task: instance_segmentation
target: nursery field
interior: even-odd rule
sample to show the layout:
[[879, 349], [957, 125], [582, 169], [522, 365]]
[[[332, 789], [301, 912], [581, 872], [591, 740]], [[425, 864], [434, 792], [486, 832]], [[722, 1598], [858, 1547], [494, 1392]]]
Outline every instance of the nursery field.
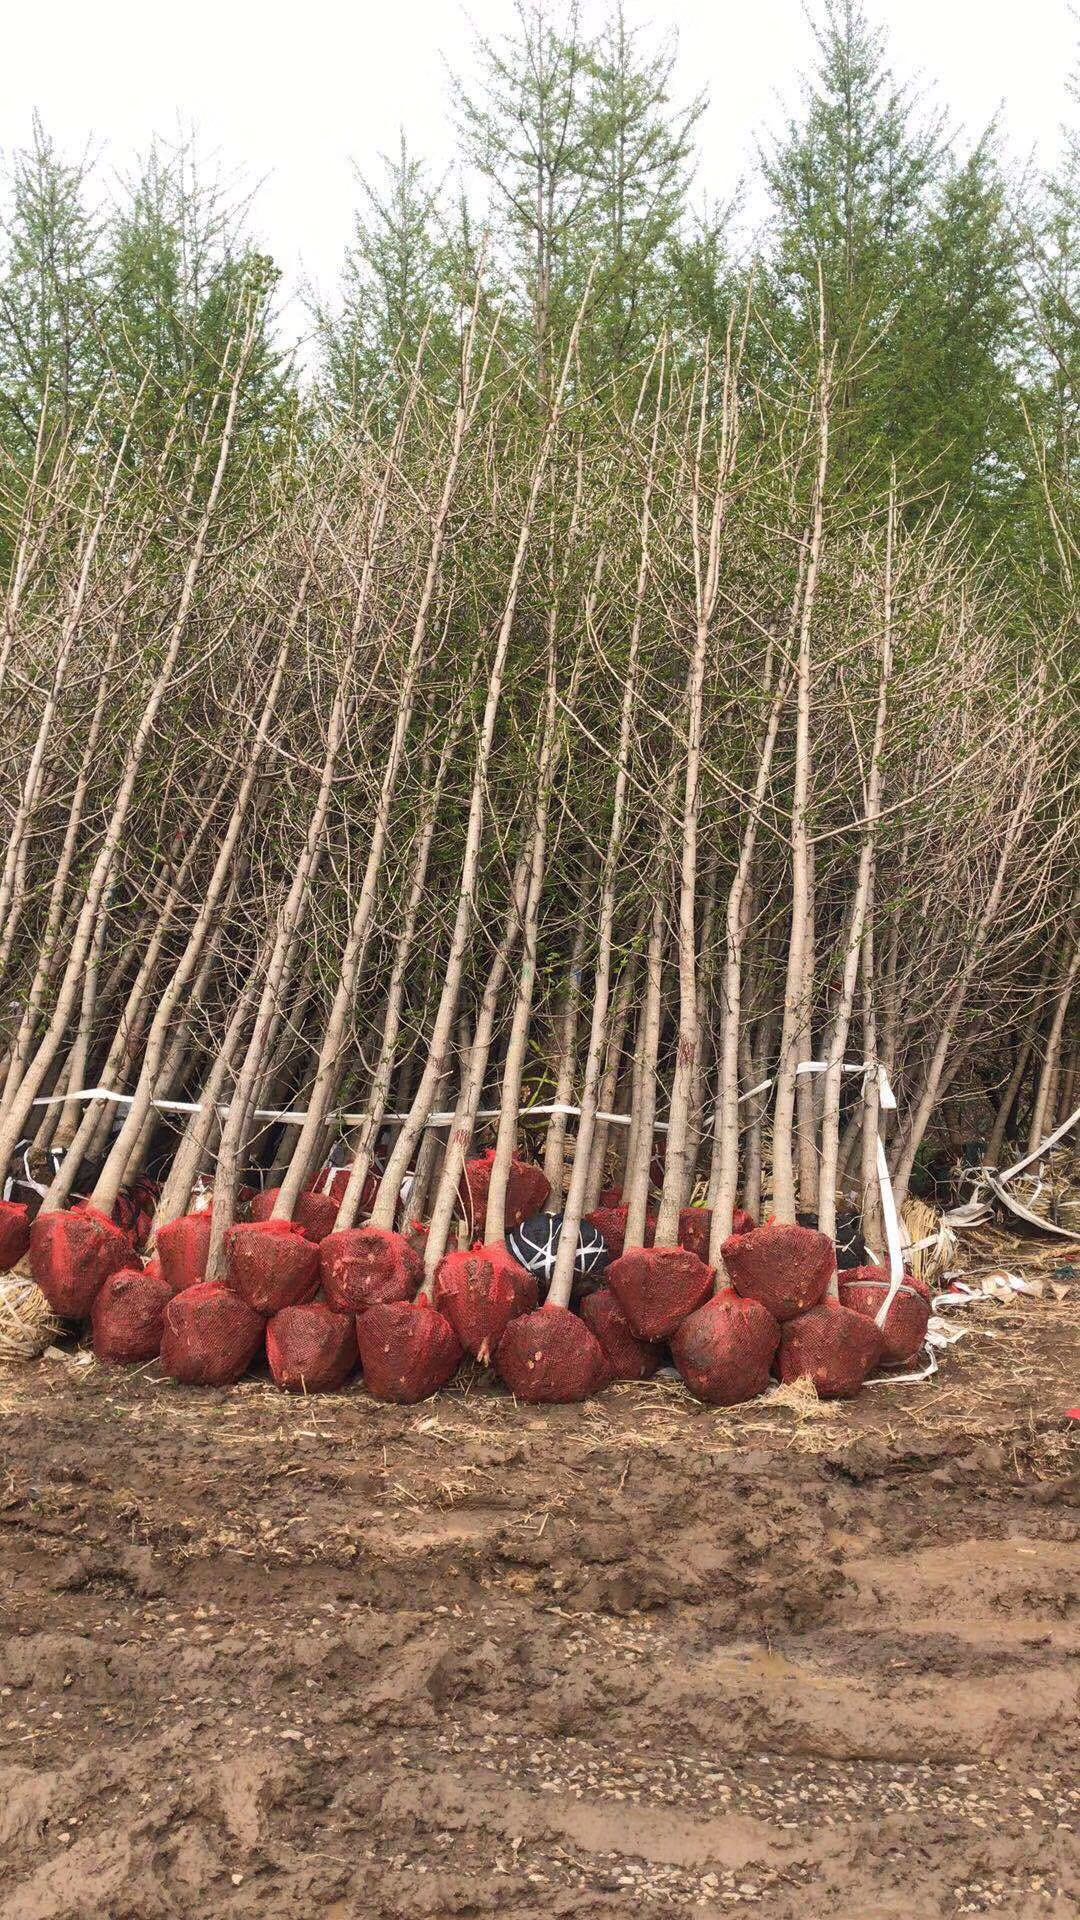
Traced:
[[0, 1376], [0, 1920], [181, 1915], [358, 1916], [724, 1914], [746, 1908], [776, 1916], [1066, 1915], [1077, 1883], [1077, 1525], [1080, 1301], [1071, 1297], [977, 1307], [935, 1381], [825, 1405], [790, 1392], [732, 1410], [709, 1410], [666, 1382], [618, 1387], [583, 1405], [527, 1409], [477, 1370], [419, 1407], [381, 1405], [361, 1389], [308, 1399], [280, 1394], [258, 1377], [219, 1392], [81, 1363], [74, 1349]]

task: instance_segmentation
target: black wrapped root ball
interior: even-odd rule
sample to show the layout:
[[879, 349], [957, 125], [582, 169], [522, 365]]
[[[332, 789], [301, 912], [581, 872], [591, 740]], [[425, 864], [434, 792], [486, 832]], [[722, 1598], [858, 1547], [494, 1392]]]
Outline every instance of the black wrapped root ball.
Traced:
[[[564, 1220], [563, 1214], [540, 1213], [532, 1216], [508, 1233], [506, 1240], [507, 1249], [520, 1266], [537, 1278], [542, 1294], [549, 1288], [554, 1271]], [[576, 1280], [596, 1278], [606, 1269], [611, 1257], [607, 1243], [598, 1228], [583, 1220], [579, 1228], [574, 1270]]]

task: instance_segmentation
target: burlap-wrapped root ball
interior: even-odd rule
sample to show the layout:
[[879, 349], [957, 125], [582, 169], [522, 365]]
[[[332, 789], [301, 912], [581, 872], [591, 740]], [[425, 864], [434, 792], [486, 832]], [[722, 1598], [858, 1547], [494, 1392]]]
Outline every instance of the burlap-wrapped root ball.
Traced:
[[365, 1383], [374, 1398], [398, 1404], [414, 1404], [438, 1392], [454, 1376], [464, 1354], [460, 1342], [447, 1317], [422, 1296], [414, 1301], [398, 1301], [371, 1305], [356, 1320], [356, 1332]]
[[[585, 1223], [598, 1229], [604, 1240], [612, 1260], [617, 1259], [622, 1253], [624, 1248], [628, 1209], [624, 1204], [605, 1205], [601, 1204], [584, 1217]], [[653, 1245], [657, 1222], [655, 1216], [647, 1215], [644, 1231], [644, 1243], [647, 1248]]]
[[711, 1405], [729, 1406], [756, 1398], [766, 1389], [781, 1336], [780, 1325], [759, 1301], [740, 1297], [732, 1288], [723, 1289], [684, 1321], [671, 1339], [672, 1357], [686, 1385], [696, 1397]]
[[31, 1227], [29, 1253], [31, 1273], [54, 1312], [62, 1318], [80, 1320], [88, 1317], [98, 1290], [110, 1274], [132, 1263], [132, 1241], [106, 1214], [86, 1203], [68, 1211], [56, 1211], [39, 1214]]
[[162, 1273], [174, 1292], [180, 1292], [196, 1284], [205, 1278], [212, 1225], [212, 1211], [207, 1208], [180, 1217], [160, 1227], [156, 1235], [155, 1250]]
[[319, 1287], [319, 1252], [300, 1227], [289, 1221], [271, 1221], [256, 1223], [238, 1223], [229, 1228], [225, 1236], [226, 1283], [253, 1310], [264, 1316], [312, 1299]]
[[183, 1384], [218, 1386], [232, 1384], [239, 1380], [263, 1345], [265, 1320], [230, 1289], [222, 1284], [202, 1282], [172, 1297], [165, 1306], [160, 1359], [164, 1373]]
[[[705, 1263], [708, 1259], [713, 1215], [711, 1209], [700, 1207], [688, 1207], [682, 1209], [679, 1216], [678, 1240], [680, 1246], [694, 1253]], [[732, 1234], [742, 1234], [754, 1229], [753, 1217], [741, 1209], [736, 1208], [733, 1215]]]
[[783, 1322], [817, 1305], [823, 1298], [835, 1268], [835, 1249], [826, 1236], [808, 1227], [770, 1223], [746, 1233], [734, 1234], [724, 1242], [721, 1251], [724, 1268], [739, 1295], [759, 1300], [777, 1320]]
[[100, 1362], [117, 1365], [139, 1365], [158, 1357], [163, 1337], [165, 1308], [173, 1297], [173, 1288], [153, 1263], [145, 1269], [122, 1269], [109, 1276], [98, 1291], [91, 1312], [93, 1352]]
[[[931, 1304], [929, 1288], [922, 1279], [907, 1272], [889, 1307], [885, 1322], [881, 1330], [883, 1359], [896, 1363], [911, 1362], [919, 1352], [925, 1339]], [[843, 1305], [874, 1321], [888, 1296], [891, 1283], [888, 1270], [874, 1266], [864, 1266], [839, 1275], [839, 1296]]]
[[30, 1222], [27, 1204], [0, 1199], [0, 1274], [11, 1270], [28, 1250], [30, 1243]]
[[322, 1241], [318, 1253], [322, 1288], [329, 1304], [339, 1311], [360, 1315], [373, 1306], [412, 1301], [423, 1279], [423, 1258], [405, 1237], [395, 1232], [368, 1225], [335, 1232]]
[[602, 1287], [583, 1298], [580, 1311], [583, 1319], [596, 1339], [604, 1355], [608, 1379], [612, 1381], [634, 1381], [652, 1377], [662, 1362], [664, 1349], [661, 1344], [640, 1340], [632, 1331], [615, 1296], [608, 1287]]
[[648, 1342], [668, 1339], [685, 1317], [700, 1307], [713, 1291], [714, 1272], [698, 1256], [682, 1248], [655, 1248], [631, 1249], [612, 1262], [605, 1277], [635, 1336]]
[[[550, 1185], [541, 1168], [514, 1156], [511, 1161], [505, 1200], [505, 1227], [508, 1232], [542, 1208], [550, 1193]], [[495, 1155], [493, 1149], [465, 1163], [459, 1187], [459, 1197], [470, 1232], [476, 1237], [483, 1232]]]
[[521, 1267], [501, 1242], [444, 1255], [435, 1272], [434, 1300], [437, 1308], [446, 1315], [465, 1350], [483, 1362], [488, 1362], [510, 1321], [519, 1314], [534, 1310], [538, 1303], [537, 1279]]
[[607, 1364], [597, 1338], [577, 1315], [558, 1305], [549, 1304], [510, 1322], [496, 1351], [495, 1366], [504, 1383], [517, 1398], [530, 1403], [560, 1404], [583, 1401], [608, 1382]]
[[882, 1340], [872, 1321], [834, 1300], [828, 1300], [782, 1325], [778, 1364], [781, 1381], [788, 1385], [808, 1377], [821, 1398], [853, 1398], [882, 1356]]
[[346, 1382], [358, 1363], [355, 1317], [338, 1312], [320, 1300], [284, 1308], [270, 1319], [266, 1328], [266, 1350], [271, 1373], [278, 1387], [294, 1392], [336, 1391]]
[[[562, 1236], [564, 1217], [562, 1213], [541, 1213], [529, 1217], [507, 1233], [506, 1246], [514, 1260], [536, 1278], [545, 1297], [553, 1277]], [[574, 1260], [574, 1293], [584, 1295], [600, 1284], [599, 1277], [609, 1264], [611, 1256], [606, 1242], [599, 1229], [583, 1220], [579, 1228]]]

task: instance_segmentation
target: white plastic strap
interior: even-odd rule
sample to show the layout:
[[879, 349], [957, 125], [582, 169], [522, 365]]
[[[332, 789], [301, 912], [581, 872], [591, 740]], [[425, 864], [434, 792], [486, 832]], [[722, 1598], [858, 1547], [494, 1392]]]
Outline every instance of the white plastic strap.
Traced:
[[903, 1374], [872, 1375], [864, 1380], [863, 1386], [893, 1386], [920, 1383], [938, 1373], [938, 1363], [933, 1347], [927, 1344], [922, 1350], [926, 1357], [926, 1365], [919, 1370]]
[[1032, 1163], [1042, 1158], [1074, 1127], [1080, 1122], [1080, 1106], [1052, 1133], [1038, 1147], [1008, 1169], [996, 1176], [1001, 1184], [1007, 1184]]

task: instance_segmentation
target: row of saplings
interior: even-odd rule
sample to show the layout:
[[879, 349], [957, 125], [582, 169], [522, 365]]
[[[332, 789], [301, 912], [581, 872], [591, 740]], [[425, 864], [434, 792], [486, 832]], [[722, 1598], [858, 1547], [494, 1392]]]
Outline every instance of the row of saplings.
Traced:
[[[332, 1230], [347, 1172], [324, 1170], [303, 1197], [294, 1221], [269, 1219], [273, 1195], [254, 1196], [253, 1217], [228, 1228], [223, 1279], [205, 1280], [211, 1212], [197, 1210], [154, 1230], [151, 1194], [138, 1195], [119, 1221], [86, 1204], [26, 1221], [0, 1218], [0, 1260], [29, 1249], [30, 1270], [58, 1317], [91, 1323], [94, 1352], [103, 1363], [140, 1365], [159, 1358], [163, 1373], [185, 1384], [224, 1385], [237, 1381], [263, 1352], [278, 1386], [300, 1392], [338, 1390], [360, 1365], [366, 1386], [377, 1399], [412, 1404], [449, 1383], [467, 1353], [491, 1365], [514, 1395], [528, 1402], [578, 1402], [614, 1381], [647, 1379], [670, 1357], [690, 1391], [708, 1404], [729, 1405], [753, 1399], [777, 1377], [786, 1384], [809, 1378], [822, 1397], [850, 1397], [881, 1362], [906, 1362], [920, 1350], [930, 1301], [924, 1284], [907, 1275], [879, 1327], [890, 1279], [882, 1268], [863, 1266], [838, 1274], [834, 1244], [813, 1228], [736, 1217], [718, 1273], [706, 1263], [711, 1215], [701, 1207], [683, 1210], [678, 1248], [624, 1247], [627, 1208], [610, 1192], [582, 1225], [570, 1304], [540, 1300], [558, 1238], [560, 1216], [535, 1215], [549, 1192], [540, 1169], [515, 1160], [507, 1194], [507, 1242], [448, 1252], [427, 1279], [415, 1240], [371, 1225]], [[468, 1165], [461, 1194], [469, 1217], [482, 1219], [491, 1155]], [[145, 1265], [137, 1249], [152, 1239], [153, 1255]]]

